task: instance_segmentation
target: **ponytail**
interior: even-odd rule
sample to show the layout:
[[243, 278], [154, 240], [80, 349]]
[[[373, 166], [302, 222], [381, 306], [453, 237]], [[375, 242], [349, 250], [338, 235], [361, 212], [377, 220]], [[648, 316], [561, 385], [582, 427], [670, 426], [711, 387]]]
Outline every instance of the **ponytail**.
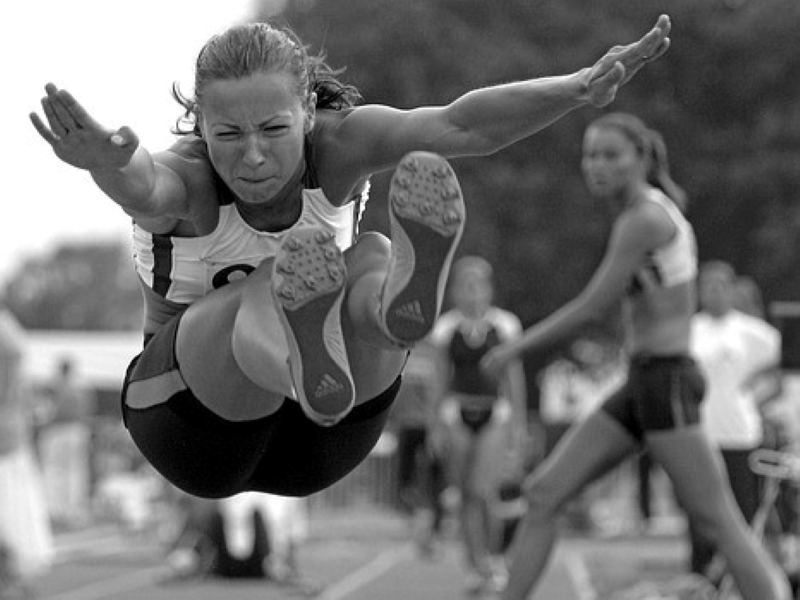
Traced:
[[662, 135], [657, 131], [648, 128], [648, 137], [649, 163], [647, 173], [647, 182], [663, 191], [678, 207], [682, 211], [687, 210], [688, 198], [686, 192], [672, 178], [669, 169], [667, 147]]

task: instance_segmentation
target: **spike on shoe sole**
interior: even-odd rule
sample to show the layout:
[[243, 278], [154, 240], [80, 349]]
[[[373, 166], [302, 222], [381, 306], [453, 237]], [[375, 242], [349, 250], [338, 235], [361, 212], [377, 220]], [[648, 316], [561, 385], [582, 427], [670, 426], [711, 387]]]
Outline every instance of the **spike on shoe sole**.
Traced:
[[401, 346], [409, 346], [421, 339], [430, 331], [440, 311], [450, 265], [464, 229], [466, 216], [462, 193], [454, 172], [446, 160], [438, 155], [426, 152], [411, 152], [401, 160], [391, 181], [389, 203], [392, 246], [392, 257], [381, 297], [381, 322], [386, 336], [394, 343]]
[[333, 234], [321, 228], [311, 227], [299, 227], [289, 232], [275, 259], [273, 275], [273, 294], [278, 313], [283, 323], [289, 347], [289, 367], [298, 400], [307, 416], [322, 426], [331, 426], [343, 418], [352, 408], [356, 396], [342, 331], [340, 313], [345, 290], [346, 270], [343, 254], [336, 245]]

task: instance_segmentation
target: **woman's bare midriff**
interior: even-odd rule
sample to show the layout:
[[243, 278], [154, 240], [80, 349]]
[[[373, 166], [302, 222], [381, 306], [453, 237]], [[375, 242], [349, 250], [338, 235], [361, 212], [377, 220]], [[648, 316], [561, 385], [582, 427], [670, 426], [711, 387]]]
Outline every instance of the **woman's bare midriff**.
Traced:
[[626, 349], [630, 355], [644, 354], [660, 356], [687, 354], [689, 350], [691, 323], [696, 307], [694, 283], [690, 282], [669, 288], [660, 288], [627, 298], [624, 307]]

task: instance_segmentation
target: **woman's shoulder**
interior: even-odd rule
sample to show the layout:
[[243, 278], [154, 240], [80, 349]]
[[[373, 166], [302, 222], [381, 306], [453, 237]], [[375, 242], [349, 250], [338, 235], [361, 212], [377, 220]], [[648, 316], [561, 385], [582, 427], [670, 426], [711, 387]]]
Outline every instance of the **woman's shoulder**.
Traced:
[[180, 162], [211, 167], [207, 144], [203, 139], [195, 135], [188, 135], [177, 138], [174, 143], [165, 150], [156, 155], [158, 161]]
[[330, 202], [335, 206], [349, 203], [361, 191], [364, 182], [371, 174], [371, 170], [364, 166], [368, 161], [368, 157], [365, 153], [365, 144], [360, 143], [359, 136], [350, 128], [344, 125], [347, 116], [357, 109], [352, 108], [340, 110], [318, 110], [313, 132], [309, 137], [306, 159], [315, 176], [316, 183], [324, 192]]
[[736, 323], [741, 329], [759, 336], [773, 338], [780, 341], [780, 331], [774, 325], [763, 319], [749, 314], [739, 310], [732, 310], [732, 316]]
[[633, 202], [630, 203], [628, 210], [633, 214], [637, 215], [641, 218], [650, 219], [662, 219], [669, 216], [670, 207], [674, 205], [668, 197], [664, 193], [657, 189], [652, 187], [648, 187], [639, 191], [636, 195]]
[[[190, 200], [206, 195], [216, 198], [217, 194], [217, 179], [213, 166], [209, 157], [207, 143], [201, 138], [194, 135], [188, 135], [178, 139], [175, 143], [166, 150], [154, 156], [154, 160], [158, 163], [169, 168], [184, 181], [190, 194]], [[209, 194], [202, 194], [201, 191], [207, 191]]]
[[332, 150], [335, 156], [344, 149], [347, 143], [348, 131], [344, 124], [348, 117], [356, 109], [334, 110], [324, 109], [317, 111], [312, 134], [309, 139], [309, 142], [315, 151], [314, 155], [318, 156], [326, 151]]
[[[675, 228], [675, 222], [667, 206], [661, 198], [664, 194], [656, 193], [657, 190], [643, 192], [621, 213], [616, 222], [617, 228], [629, 231], [639, 236], [649, 238], [655, 242], [664, 237], [671, 238]], [[670, 201], [664, 197], [665, 201]]]
[[492, 306], [487, 312], [487, 316], [492, 324], [506, 335], [515, 335], [521, 332], [523, 328], [520, 319], [517, 314], [509, 310], [496, 306]]
[[182, 237], [194, 237], [205, 234], [214, 229], [217, 223], [219, 206], [225, 203], [222, 199], [225, 195], [220, 186], [220, 182], [209, 159], [207, 145], [201, 138], [191, 135], [180, 138], [166, 150], [153, 155], [154, 162], [169, 171], [181, 181], [185, 192], [184, 200], [186, 204], [181, 217], [168, 216], [151, 219], [137, 219], [137, 224], [145, 230], [152, 233], [168, 233]]
[[436, 346], [440, 346], [448, 342], [463, 319], [463, 314], [456, 309], [451, 309], [439, 316], [428, 338], [429, 342]]

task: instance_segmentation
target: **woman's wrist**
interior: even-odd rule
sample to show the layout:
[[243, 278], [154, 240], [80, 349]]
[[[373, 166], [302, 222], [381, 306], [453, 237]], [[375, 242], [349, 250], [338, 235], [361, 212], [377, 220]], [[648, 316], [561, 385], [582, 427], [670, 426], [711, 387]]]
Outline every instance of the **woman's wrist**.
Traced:
[[592, 69], [590, 67], [586, 67], [568, 76], [568, 85], [572, 86], [575, 99], [577, 104], [581, 105], [589, 103], [589, 86]]

